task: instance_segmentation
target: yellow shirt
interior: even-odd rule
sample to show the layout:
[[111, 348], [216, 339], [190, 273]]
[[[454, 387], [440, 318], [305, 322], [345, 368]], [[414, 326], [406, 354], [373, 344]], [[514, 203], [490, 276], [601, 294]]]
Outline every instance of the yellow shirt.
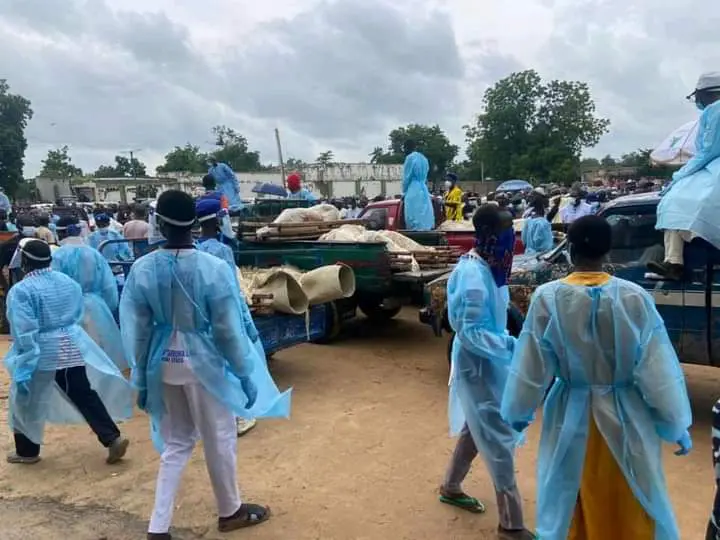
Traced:
[[451, 221], [463, 221], [463, 202], [462, 204], [463, 191], [458, 186], [454, 186], [451, 190], [447, 192], [444, 199], [446, 203], [455, 203], [445, 207], [446, 216], [446, 220]]

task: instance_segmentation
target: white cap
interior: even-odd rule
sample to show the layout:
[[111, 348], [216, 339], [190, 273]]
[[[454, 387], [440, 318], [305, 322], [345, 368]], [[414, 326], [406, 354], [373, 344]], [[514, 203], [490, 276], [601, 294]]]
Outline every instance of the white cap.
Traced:
[[687, 97], [689, 98], [695, 95], [699, 90], [716, 89], [720, 90], [720, 72], [709, 72], [701, 75], [699, 78], [694, 91]]
[[533, 189], [535, 192], [540, 194], [544, 196], [546, 193], [545, 189], [542, 187], [537, 187]]

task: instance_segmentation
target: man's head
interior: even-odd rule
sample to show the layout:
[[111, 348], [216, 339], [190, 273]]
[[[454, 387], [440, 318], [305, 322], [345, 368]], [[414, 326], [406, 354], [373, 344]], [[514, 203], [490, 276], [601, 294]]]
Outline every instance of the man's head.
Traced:
[[490, 204], [486, 204], [479, 207], [474, 214], [472, 219], [477, 239], [482, 241], [498, 235], [503, 231], [503, 220], [498, 206]]
[[582, 199], [584, 194], [580, 183], [576, 182], [571, 186], [570, 195], [574, 200], [574, 204], [579, 204]]
[[417, 150], [417, 144], [414, 140], [410, 139], [407, 139], [409, 140], [406, 140], [403, 146], [404, 151], [405, 155], [408, 155]]
[[147, 209], [145, 205], [141, 204], [138, 204], [133, 207], [133, 216], [135, 220], [145, 221], [147, 217]]
[[201, 199], [195, 203], [195, 208], [197, 219], [201, 226], [203, 231], [203, 236], [212, 235], [216, 234], [219, 228], [218, 214], [221, 210], [221, 204], [219, 200], [215, 199]]
[[575, 266], [586, 267], [599, 267], [611, 248], [612, 242], [612, 229], [609, 223], [601, 216], [589, 215], [580, 218], [573, 222], [568, 231], [568, 242], [572, 261]]
[[163, 236], [167, 239], [169, 244], [176, 243], [187, 243], [191, 238], [191, 229], [195, 222], [196, 218], [195, 204], [191, 196], [179, 190], [169, 190], [162, 193], [158, 199], [155, 212], [157, 220], [158, 227]]
[[209, 157], [211, 158], [208, 158], [208, 164], [212, 167], [216, 166], [218, 163], [217, 159], [213, 157]]
[[109, 227], [110, 223], [110, 216], [105, 213], [100, 213], [95, 216], [95, 223], [97, 228], [102, 229]]
[[45, 242], [39, 239], [31, 238], [23, 238], [18, 245], [21, 255], [21, 267], [24, 273], [28, 273], [37, 270], [47, 268], [50, 266], [52, 259], [50, 246]]
[[59, 239], [62, 240], [68, 237], [77, 236], [81, 235], [81, 229], [79, 223], [79, 221], [76, 216], [68, 215], [60, 218], [56, 224], [56, 231]]
[[709, 72], [701, 75], [696, 85], [695, 91], [686, 97], [689, 99], [694, 98], [694, 100], [698, 109], [703, 110], [720, 99], [720, 72]]
[[301, 179], [299, 173], [295, 172], [290, 174], [287, 178], [286, 183], [289, 190], [293, 193], [298, 192], [301, 188]]
[[216, 188], [216, 181], [214, 177], [210, 174], [208, 174], [203, 177], [202, 182], [203, 186], [206, 191], [214, 191]]
[[458, 182], [458, 178], [457, 174], [450, 172], [445, 175], [445, 188], [448, 190], [452, 189], [457, 183]]

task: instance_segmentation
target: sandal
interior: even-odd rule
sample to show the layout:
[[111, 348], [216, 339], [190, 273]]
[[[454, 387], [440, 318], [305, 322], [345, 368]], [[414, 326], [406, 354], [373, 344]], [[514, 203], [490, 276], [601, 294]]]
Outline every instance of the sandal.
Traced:
[[218, 521], [218, 530], [221, 532], [228, 532], [261, 524], [269, 519], [271, 515], [271, 508], [255, 504], [243, 503], [235, 514], [226, 518], [221, 517]]
[[12, 453], [7, 455], [6, 459], [8, 464], [17, 464], [30, 465], [35, 464], [42, 460], [40, 456], [35, 456], [31, 457], [21, 456], [15, 453]]
[[464, 493], [452, 494], [445, 494], [441, 493], [439, 497], [439, 501], [445, 504], [451, 505], [470, 512], [478, 514], [484, 513], [486, 509], [483, 503], [477, 499]]

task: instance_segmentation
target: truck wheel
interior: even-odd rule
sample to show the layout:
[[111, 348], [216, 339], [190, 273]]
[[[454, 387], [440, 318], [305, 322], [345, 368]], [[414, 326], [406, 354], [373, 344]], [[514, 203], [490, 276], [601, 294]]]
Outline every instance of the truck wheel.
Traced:
[[339, 312], [335, 302], [326, 303], [325, 326], [325, 335], [318, 339], [312, 340], [312, 343], [317, 344], [329, 344], [337, 338], [340, 332], [341, 324], [339, 317]]
[[387, 308], [383, 307], [382, 302], [373, 300], [369, 301], [358, 300], [358, 306], [365, 316], [373, 322], [384, 322], [392, 319], [400, 313], [402, 306], [398, 306]]

